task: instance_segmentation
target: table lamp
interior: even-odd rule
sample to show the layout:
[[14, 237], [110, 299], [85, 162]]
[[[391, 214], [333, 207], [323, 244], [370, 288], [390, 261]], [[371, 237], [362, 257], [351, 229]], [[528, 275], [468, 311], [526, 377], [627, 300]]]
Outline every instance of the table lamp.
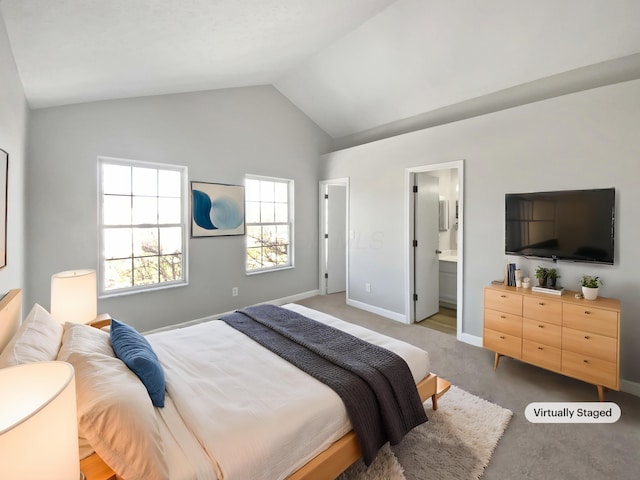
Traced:
[[32, 480], [36, 479], [59, 480], [75, 480], [84, 478], [80, 472], [79, 459], [74, 370], [70, 364], [63, 362], [39, 362], [0, 369], [0, 452], [0, 478], [15, 480]]
[[95, 319], [97, 314], [97, 303], [96, 274], [95, 270], [85, 269], [81, 270], [76, 270], [60, 272], [51, 276], [51, 316], [61, 323], [69, 322], [78, 323], [86, 323]]

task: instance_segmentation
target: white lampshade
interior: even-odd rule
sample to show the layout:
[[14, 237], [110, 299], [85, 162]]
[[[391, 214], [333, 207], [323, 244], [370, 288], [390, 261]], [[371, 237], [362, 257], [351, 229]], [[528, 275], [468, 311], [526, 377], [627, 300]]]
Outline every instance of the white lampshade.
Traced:
[[45, 479], [50, 480], [78, 480], [80, 476], [74, 371], [70, 364], [63, 362], [39, 362], [0, 369], [0, 464], [0, 479], [23, 480]]
[[86, 323], [95, 319], [97, 311], [96, 270], [83, 269], [85, 270], [66, 271], [54, 274], [51, 279], [51, 316], [61, 323], [69, 322], [78, 323]]

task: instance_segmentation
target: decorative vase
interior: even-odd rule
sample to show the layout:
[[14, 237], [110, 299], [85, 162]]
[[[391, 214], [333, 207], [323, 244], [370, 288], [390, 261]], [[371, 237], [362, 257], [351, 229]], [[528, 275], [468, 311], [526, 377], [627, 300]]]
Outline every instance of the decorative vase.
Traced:
[[583, 297], [587, 300], [594, 300], [598, 297], [599, 287], [594, 288], [584, 287], [583, 285], [582, 289]]

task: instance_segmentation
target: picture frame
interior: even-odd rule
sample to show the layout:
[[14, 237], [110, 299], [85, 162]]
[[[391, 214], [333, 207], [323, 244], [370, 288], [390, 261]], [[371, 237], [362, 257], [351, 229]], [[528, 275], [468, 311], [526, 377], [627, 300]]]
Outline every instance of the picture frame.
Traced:
[[9, 154], [4, 150], [0, 149], [0, 232], [0, 269], [4, 268], [7, 264], [6, 243], [7, 245], [7, 225], [8, 203], [8, 164]]
[[245, 186], [193, 181], [191, 181], [191, 238], [241, 235], [245, 235]]

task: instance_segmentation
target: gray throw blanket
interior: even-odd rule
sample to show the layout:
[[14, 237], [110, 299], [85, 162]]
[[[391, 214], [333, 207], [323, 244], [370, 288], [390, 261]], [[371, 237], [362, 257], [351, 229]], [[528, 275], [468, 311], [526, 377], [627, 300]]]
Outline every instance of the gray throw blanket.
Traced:
[[391, 351], [369, 343], [354, 336], [286, 309], [272, 305], [259, 305], [234, 312], [221, 318], [225, 322], [310, 375], [332, 388], [343, 400], [362, 451], [364, 461], [367, 466], [373, 461], [379, 448], [388, 441], [393, 445], [397, 444], [413, 427], [428, 421], [409, 367], [403, 359]]

